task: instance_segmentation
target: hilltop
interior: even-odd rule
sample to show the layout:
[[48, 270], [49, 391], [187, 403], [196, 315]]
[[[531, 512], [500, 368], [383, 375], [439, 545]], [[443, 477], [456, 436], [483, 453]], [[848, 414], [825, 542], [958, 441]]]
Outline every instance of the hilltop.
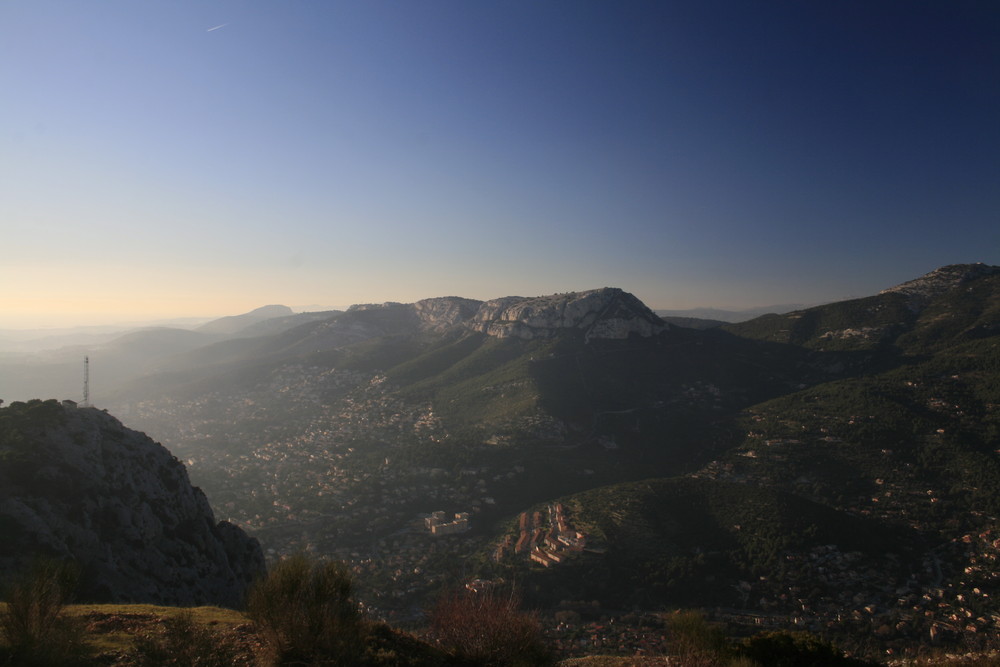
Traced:
[[824, 351], [837, 350], [895, 352], [912, 355], [941, 349], [955, 343], [992, 336], [1000, 332], [1000, 295], [1000, 267], [976, 264], [946, 266], [913, 280], [885, 290], [876, 295], [795, 311], [781, 315], [768, 315], [744, 323], [725, 325], [725, 330], [744, 337], [789, 344]]
[[24, 570], [36, 558], [68, 559], [80, 565], [84, 575], [79, 594], [86, 600], [149, 602], [187, 605], [208, 603], [234, 605], [241, 603], [245, 587], [263, 571], [263, 557], [259, 544], [230, 522], [217, 522], [203, 492], [191, 485], [183, 465], [147, 436], [124, 427], [118, 420], [98, 410], [64, 402], [36, 400], [0, 408], [0, 524], [5, 539], [0, 544], [0, 577]]

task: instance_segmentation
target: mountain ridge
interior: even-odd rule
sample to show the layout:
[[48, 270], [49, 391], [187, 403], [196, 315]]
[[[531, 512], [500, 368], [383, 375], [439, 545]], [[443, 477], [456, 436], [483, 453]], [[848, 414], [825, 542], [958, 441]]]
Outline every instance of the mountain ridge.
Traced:
[[[915, 310], [905, 288], [704, 330], [662, 326], [639, 300], [617, 288], [483, 301], [452, 296], [402, 303], [366, 304], [268, 336], [219, 342], [173, 358], [173, 372], [145, 378], [143, 392], [132, 386], [112, 408], [190, 462], [191, 475], [218, 507], [280, 555], [307, 548], [352, 562], [365, 600], [402, 615], [426, 601], [456, 569], [485, 578], [523, 581], [536, 603], [595, 598], [610, 604], [659, 606], [702, 599], [816, 632], [878, 637], [885, 647], [901, 649], [935, 632], [971, 640], [983, 628], [1000, 633], [979, 593], [1000, 594], [977, 567], [1000, 553], [984, 535], [999, 533], [1000, 486], [997, 336], [1000, 332], [1000, 271], [961, 264], [936, 270], [914, 281], [923, 299]], [[554, 502], [564, 503], [571, 525], [584, 534], [592, 550], [542, 560], [510, 555], [519, 538], [518, 516], [546, 515]], [[468, 513], [470, 531], [440, 539], [424, 531], [421, 513]], [[948, 621], [950, 616], [975, 619], [973, 632]]]
[[1000, 300], [994, 287], [1000, 283], [1000, 267], [980, 264], [946, 265], [913, 280], [883, 290], [875, 295], [826, 304], [779, 315], [767, 315], [745, 322], [724, 325], [722, 329], [740, 336], [821, 350], [894, 350], [904, 352], [929, 344], [941, 346], [958, 339], [987, 335], [1000, 327]]
[[552, 337], [558, 330], [584, 330], [586, 339], [625, 338], [633, 334], [645, 337], [653, 336], [667, 329], [668, 325], [636, 297], [620, 288], [605, 287], [589, 290], [532, 297], [508, 296], [482, 301], [454, 296], [428, 298], [409, 304], [390, 302], [379, 304], [356, 304], [348, 309], [347, 314], [362, 317], [366, 314], [396, 312], [400, 318], [415, 317], [422, 329], [437, 332], [460, 326], [498, 338], [515, 337], [526, 339]]
[[980, 262], [972, 264], [956, 264], [940, 267], [920, 277], [880, 291], [878, 294], [901, 293], [907, 296], [916, 306], [973, 279], [1000, 273], [1000, 266], [987, 265]]

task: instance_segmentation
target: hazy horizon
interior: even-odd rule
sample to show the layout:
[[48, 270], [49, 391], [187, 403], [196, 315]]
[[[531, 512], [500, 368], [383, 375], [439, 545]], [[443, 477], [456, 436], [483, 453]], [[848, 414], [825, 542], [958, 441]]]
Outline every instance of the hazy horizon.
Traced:
[[950, 263], [1000, 263], [1000, 11], [975, 0], [935, 3], [658, 2], [466, 2], [384, 3], [163, 2], [14, 0], [0, 4], [0, 77], [7, 98], [0, 109], [0, 329], [234, 315], [266, 304], [404, 302], [451, 294], [480, 299], [622, 287], [655, 309], [718, 308], [732, 310], [787, 303], [813, 304], [872, 294]]
[[[98, 329], [115, 330], [133, 327], [170, 326], [193, 327], [221, 318], [242, 315], [268, 305], [288, 305], [284, 304], [261, 304], [242, 309], [207, 315], [188, 315], [180, 312], [173, 315], [144, 318], [129, 317], [128, 314], [109, 315], [104, 319], [97, 318], [81, 321], [70, 315], [41, 316], [35, 319], [25, 320], [7, 318], [0, 312], [0, 331], [13, 332], [32, 332], [57, 331], [69, 329]], [[816, 302], [807, 304], [760, 304], [744, 307], [693, 306], [678, 308], [663, 308], [647, 304], [653, 311], [674, 311], [681, 312], [711, 310], [737, 313], [750, 312], [773, 307], [781, 308], [806, 307], [820, 304]], [[334, 306], [311, 305], [289, 306], [294, 313], [346, 310], [352, 306], [367, 303], [397, 302], [392, 298], [373, 301], [356, 301], [349, 304]], [[541, 294], [522, 294], [518, 295], [497, 295], [489, 298], [499, 298], [503, 296], [548, 296]], [[461, 294], [451, 294], [425, 298], [452, 296], [471, 298]]]

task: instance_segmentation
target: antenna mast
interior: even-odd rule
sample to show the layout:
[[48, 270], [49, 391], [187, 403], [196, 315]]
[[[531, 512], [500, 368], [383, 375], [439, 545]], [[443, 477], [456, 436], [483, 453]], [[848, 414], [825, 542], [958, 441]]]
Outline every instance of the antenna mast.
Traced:
[[83, 407], [90, 407], [89, 394], [89, 356], [85, 356], [84, 365], [84, 378], [83, 401]]

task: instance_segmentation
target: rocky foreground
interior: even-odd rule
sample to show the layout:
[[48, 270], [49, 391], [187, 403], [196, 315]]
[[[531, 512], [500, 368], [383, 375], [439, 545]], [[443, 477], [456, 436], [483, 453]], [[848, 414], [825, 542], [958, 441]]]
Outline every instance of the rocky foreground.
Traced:
[[30, 558], [46, 557], [72, 560], [81, 567], [80, 599], [96, 601], [144, 602], [175, 605], [212, 604], [238, 606], [250, 581], [264, 570], [264, 561], [259, 543], [233, 524], [216, 521], [205, 495], [191, 484], [184, 466], [162, 446], [141, 433], [129, 429], [104, 411], [52, 400], [13, 404], [0, 410], [0, 528], [4, 539], [0, 542], [0, 575], [8, 577], [27, 568]]

